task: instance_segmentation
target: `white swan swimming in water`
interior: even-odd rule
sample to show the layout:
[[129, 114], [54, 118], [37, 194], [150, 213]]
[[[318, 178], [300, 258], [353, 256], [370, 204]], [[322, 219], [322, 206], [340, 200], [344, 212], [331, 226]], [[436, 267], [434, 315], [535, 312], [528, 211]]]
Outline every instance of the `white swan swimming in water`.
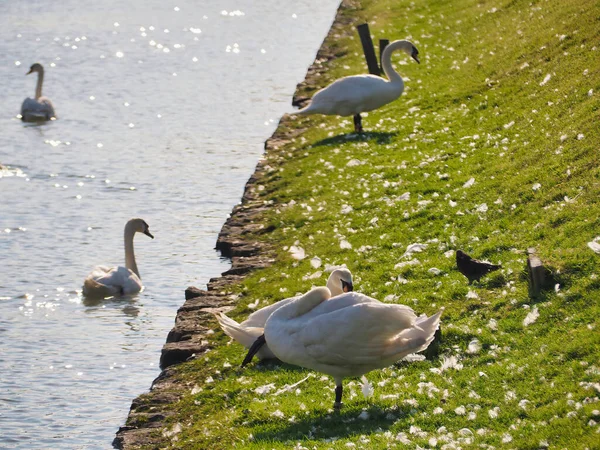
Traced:
[[42, 87], [44, 76], [44, 70], [42, 65], [38, 63], [34, 63], [30, 68], [26, 75], [34, 72], [38, 72], [37, 86], [36, 84], [35, 98], [26, 98], [23, 103], [21, 109], [21, 116], [22, 120], [27, 122], [49, 120], [56, 117], [52, 102], [46, 97], [42, 97]]
[[133, 239], [136, 232], [141, 232], [154, 239], [154, 236], [150, 233], [148, 224], [144, 220], [135, 218], [128, 221], [124, 230], [125, 258], [126, 266], [113, 267], [101, 266], [95, 267], [85, 280], [83, 287], [83, 295], [91, 297], [107, 297], [121, 295], [128, 295], [140, 292], [143, 287], [135, 259], [133, 243]]
[[[372, 370], [389, 366], [409, 354], [425, 350], [433, 339], [440, 322], [441, 311], [430, 317], [423, 315], [418, 317], [409, 306], [383, 303], [356, 292], [347, 293], [331, 298], [328, 288], [319, 287], [292, 301], [273, 312], [265, 324], [263, 339], [278, 358], [284, 362], [315, 370], [333, 376], [336, 384], [334, 409], [342, 407], [342, 378], [360, 376]], [[260, 337], [250, 350], [242, 365], [247, 364], [252, 358], [252, 352], [261, 346]]]
[[354, 115], [355, 132], [362, 132], [362, 120], [360, 114], [377, 109], [397, 99], [404, 92], [404, 83], [402, 78], [394, 69], [391, 63], [391, 55], [396, 50], [401, 50], [407, 53], [419, 64], [418, 49], [408, 40], [397, 40], [386, 46], [381, 57], [384, 72], [388, 79], [373, 75], [362, 75], [348, 76], [337, 80], [314, 95], [309, 105], [293, 113], [301, 115], [318, 114], [346, 116]]
[[[249, 349], [264, 332], [264, 327], [267, 320], [272, 313], [278, 309], [299, 297], [292, 297], [277, 302], [252, 313], [245, 321], [239, 323], [222, 313], [215, 315], [221, 327], [226, 334], [245, 347]], [[333, 297], [353, 290], [352, 274], [347, 268], [338, 268], [331, 273], [327, 281], [326, 285]], [[276, 357], [270, 350], [267, 345], [263, 345], [256, 354], [259, 359], [272, 359]]]

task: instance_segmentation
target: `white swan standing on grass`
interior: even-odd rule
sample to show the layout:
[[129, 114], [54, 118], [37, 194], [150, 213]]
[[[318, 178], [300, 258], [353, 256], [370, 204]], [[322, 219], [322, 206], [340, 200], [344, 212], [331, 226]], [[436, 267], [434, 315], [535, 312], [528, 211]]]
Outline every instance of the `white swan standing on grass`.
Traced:
[[[249, 349], [264, 332], [264, 327], [267, 320], [272, 313], [278, 309], [300, 297], [292, 297], [280, 301], [254, 312], [243, 322], [239, 323], [222, 313], [215, 315], [221, 327], [226, 334], [245, 347]], [[332, 271], [327, 281], [326, 285], [330, 292], [332, 297], [348, 292], [353, 291], [352, 273], [346, 268], [339, 268]], [[276, 358], [267, 345], [263, 345], [256, 353], [257, 357], [262, 360]]]
[[144, 220], [135, 218], [128, 221], [125, 227], [124, 233], [125, 257], [126, 266], [113, 267], [101, 266], [95, 267], [85, 280], [83, 287], [83, 295], [90, 297], [106, 297], [122, 295], [130, 295], [140, 292], [143, 287], [135, 259], [133, 241], [136, 232], [141, 232], [154, 239], [154, 236], [150, 233], [148, 224]]
[[[353, 292], [330, 298], [330, 291], [324, 287], [318, 287], [297, 298], [273, 312], [265, 324], [263, 339], [278, 358], [284, 362], [315, 370], [333, 376], [336, 384], [334, 408], [339, 409], [342, 405], [342, 378], [361, 376], [372, 370], [389, 366], [409, 354], [425, 350], [433, 339], [440, 322], [441, 311], [430, 317], [423, 315], [418, 318], [410, 307], [396, 304], [386, 304], [361, 294]], [[252, 352], [261, 346], [260, 337], [250, 350], [242, 366], [252, 360]]]
[[311, 103], [306, 107], [293, 113], [301, 115], [318, 114], [346, 116], [354, 115], [355, 132], [362, 132], [362, 120], [360, 114], [377, 109], [397, 99], [404, 92], [404, 83], [402, 78], [394, 69], [391, 63], [391, 56], [394, 51], [401, 50], [407, 53], [419, 64], [418, 49], [408, 40], [397, 40], [386, 46], [382, 55], [382, 67], [388, 79], [373, 75], [360, 75], [344, 77], [317, 92], [312, 98]]
[[21, 109], [21, 120], [28, 122], [49, 120], [56, 117], [52, 102], [46, 97], [42, 97], [42, 87], [44, 76], [44, 70], [42, 65], [38, 63], [34, 63], [30, 68], [26, 75], [34, 72], [38, 72], [37, 86], [36, 84], [35, 98], [26, 98], [23, 103]]

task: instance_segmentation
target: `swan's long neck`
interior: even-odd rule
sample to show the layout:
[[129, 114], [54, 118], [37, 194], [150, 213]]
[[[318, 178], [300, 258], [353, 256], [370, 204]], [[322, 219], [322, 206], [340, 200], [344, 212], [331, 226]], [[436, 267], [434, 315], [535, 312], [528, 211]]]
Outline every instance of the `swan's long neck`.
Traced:
[[299, 298], [294, 300], [288, 304], [283, 306], [274, 312], [269, 319], [274, 318], [280, 320], [289, 320], [303, 315], [307, 313], [324, 301], [331, 297], [331, 293], [327, 287], [318, 287], [313, 289]]
[[42, 97], [42, 86], [44, 77], [44, 73], [43, 69], [39, 69], [37, 73], [38, 73], [38, 77], [37, 82], [35, 96], [35, 100], [37, 100]]
[[337, 281], [330, 276], [326, 284], [327, 287], [330, 291], [332, 297], [339, 295], [343, 293], [343, 289], [340, 285], [339, 280]]
[[133, 240], [135, 234], [135, 230], [128, 224], [125, 228], [124, 236], [125, 252], [125, 259], [126, 267], [132, 271], [141, 279], [137, 266], [135, 258]]
[[403, 40], [399, 40], [393, 42], [386, 46], [383, 52], [382, 57], [382, 66], [385, 73], [390, 82], [405, 85], [401, 77], [394, 69], [391, 62], [391, 56], [394, 51], [401, 49], [408, 53], [410, 52], [412, 45], [409, 41]]

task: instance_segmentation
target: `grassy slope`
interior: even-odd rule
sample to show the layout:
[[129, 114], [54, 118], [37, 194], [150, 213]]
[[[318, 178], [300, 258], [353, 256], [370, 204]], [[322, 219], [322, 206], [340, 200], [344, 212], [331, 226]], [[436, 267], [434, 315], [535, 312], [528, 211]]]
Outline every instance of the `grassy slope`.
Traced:
[[[346, 264], [354, 273], [357, 290], [383, 300], [408, 304], [420, 312], [432, 313], [444, 305], [442, 356], [457, 355], [464, 368], [432, 373], [442, 360], [405, 363], [366, 376], [375, 386], [374, 398], [364, 399], [356, 380], [346, 380], [345, 406], [340, 415], [331, 412], [333, 381], [316, 373], [291, 391], [276, 396], [274, 391], [303, 379], [312, 372], [285, 365], [252, 365], [242, 372], [236, 368], [246, 352], [218, 332], [213, 336], [218, 346], [204, 358], [178, 367], [178, 377], [199, 391], [182, 400], [173, 421], [184, 428], [171, 445], [178, 448], [351, 448], [378, 448], [427, 446], [490, 446], [501, 448], [599, 448], [598, 392], [584, 383], [599, 383], [599, 257], [585, 245], [600, 234], [599, 173], [598, 167], [600, 71], [600, 5], [594, 0], [559, 1], [497, 0], [452, 2], [365, 0], [357, 13], [368, 19], [375, 37], [410, 38], [420, 50], [421, 66], [404, 56], [395, 55], [396, 66], [406, 80], [407, 89], [400, 100], [363, 118], [366, 136], [351, 135], [351, 118], [315, 116], [289, 122], [311, 128], [283, 151], [267, 155], [274, 170], [265, 179], [264, 200], [274, 202], [273, 213], [263, 221], [276, 227], [274, 232], [262, 237], [280, 250], [276, 264], [249, 277], [239, 289], [240, 306], [230, 314], [241, 321], [249, 312], [247, 304], [261, 298], [261, 306], [325, 282], [326, 274], [317, 279], [302, 279], [316, 271], [308, 262], [314, 255], [331, 264]], [[486, 278], [480, 286], [471, 289], [444, 252], [457, 248], [502, 264], [504, 269]], [[553, 272], [558, 291], [551, 289], [536, 301], [528, 298], [524, 250], [533, 245]], [[323, 85], [337, 77], [366, 71], [358, 38], [338, 42], [349, 50], [345, 56], [330, 63]], [[409, 243], [427, 243], [427, 250], [414, 255], [422, 264], [396, 269]], [[294, 263], [286, 249], [297, 241], [309, 257]], [[535, 307], [540, 317], [527, 327], [522, 322]], [[275, 390], [261, 395], [254, 389], [272, 383]], [[476, 338], [482, 348], [469, 354], [468, 344]], [[473, 187], [462, 187], [471, 177], [475, 179]], [[353, 248], [339, 248], [344, 238]], [[428, 271], [434, 267], [443, 271], [436, 276]], [[353, 207], [349, 213], [341, 214], [344, 205]], [[364, 164], [347, 166], [351, 159]], [[369, 418], [357, 418], [366, 409]]]

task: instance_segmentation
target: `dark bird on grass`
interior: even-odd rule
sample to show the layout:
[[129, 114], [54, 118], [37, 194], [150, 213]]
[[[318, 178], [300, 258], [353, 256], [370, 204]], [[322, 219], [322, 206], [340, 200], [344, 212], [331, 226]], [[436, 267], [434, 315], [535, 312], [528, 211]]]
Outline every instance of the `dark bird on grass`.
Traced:
[[470, 284], [474, 281], [479, 281], [479, 279], [488, 273], [497, 270], [501, 268], [501, 266], [481, 261], [474, 259], [462, 251], [457, 249], [456, 254], [456, 261], [459, 271], [468, 279]]

